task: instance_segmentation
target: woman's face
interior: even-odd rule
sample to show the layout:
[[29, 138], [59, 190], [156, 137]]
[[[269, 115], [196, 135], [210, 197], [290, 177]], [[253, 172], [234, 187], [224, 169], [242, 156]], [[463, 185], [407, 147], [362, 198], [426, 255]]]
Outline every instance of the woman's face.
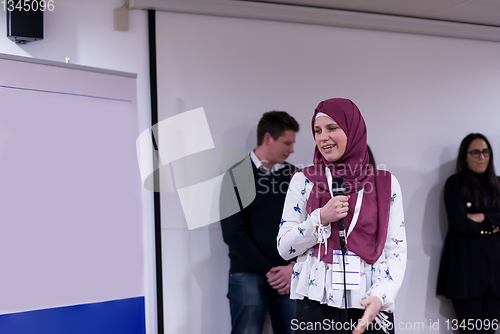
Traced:
[[326, 116], [320, 116], [316, 118], [314, 125], [314, 136], [316, 144], [320, 152], [325, 158], [327, 161], [334, 162], [340, 159], [346, 150], [347, 142], [347, 136], [340, 126], [332, 119]]
[[487, 143], [483, 139], [477, 138], [472, 141], [467, 150], [466, 162], [470, 170], [478, 174], [481, 174], [485, 172], [488, 166], [490, 157], [485, 157], [482, 153], [476, 158], [473, 157], [470, 152], [474, 150], [478, 150], [482, 152], [484, 149], [488, 149]]

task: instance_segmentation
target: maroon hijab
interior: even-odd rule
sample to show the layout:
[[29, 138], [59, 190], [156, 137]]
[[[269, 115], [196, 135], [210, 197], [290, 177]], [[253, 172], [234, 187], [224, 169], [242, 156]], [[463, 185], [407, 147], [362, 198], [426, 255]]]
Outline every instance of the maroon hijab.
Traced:
[[[362, 189], [364, 189], [363, 199], [359, 216], [355, 227], [347, 239], [347, 248], [357, 254], [369, 264], [373, 264], [381, 255], [384, 247], [388, 228], [391, 192], [391, 177], [389, 172], [377, 170], [368, 165], [369, 158], [367, 150], [367, 132], [364, 120], [357, 106], [351, 101], [347, 99], [336, 98], [323, 101], [318, 105], [312, 118], [312, 129], [314, 137], [314, 125], [317, 113], [321, 112], [329, 116], [340, 126], [347, 136], [347, 145], [344, 153], [336, 162], [329, 162], [322, 156], [316, 146], [313, 159], [314, 164], [301, 170], [314, 185], [307, 202], [306, 210], [310, 213], [316, 209], [322, 207], [331, 199], [325, 173], [325, 166], [329, 167], [333, 178], [340, 177], [344, 179], [346, 190], [346, 195], [350, 195], [349, 204], [349, 212], [345, 219], [346, 231], [348, 231], [353, 215], [358, 193]], [[327, 255], [322, 252], [321, 259], [328, 263], [332, 263], [332, 251], [340, 249], [337, 222], [332, 222], [332, 235], [328, 240]], [[318, 244], [315, 248], [315, 257], [318, 252]]]

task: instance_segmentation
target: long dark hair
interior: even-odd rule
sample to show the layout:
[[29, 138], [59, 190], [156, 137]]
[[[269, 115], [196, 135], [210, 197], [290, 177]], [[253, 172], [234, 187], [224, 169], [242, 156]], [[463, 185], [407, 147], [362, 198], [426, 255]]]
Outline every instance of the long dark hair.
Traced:
[[376, 164], [374, 156], [369, 145], [367, 143], [367, 151], [369, 156], [369, 160], [368, 165], [370, 165], [374, 168], [376, 168]]
[[484, 173], [486, 176], [490, 194], [493, 198], [493, 202], [495, 205], [500, 198], [500, 183], [498, 178], [495, 173], [493, 152], [490, 143], [486, 137], [479, 133], [471, 133], [464, 138], [461, 143], [456, 163], [456, 167], [457, 173], [461, 175], [464, 181], [462, 188], [462, 193], [465, 199], [471, 201], [477, 207], [479, 203], [480, 194], [476, 179], [473, 175], [473, 172], [470, 170], [466, 161], [469, 145], [476, 139], [483, 139], [487, 145], [490, 152], [489, 162], [486, 170]]

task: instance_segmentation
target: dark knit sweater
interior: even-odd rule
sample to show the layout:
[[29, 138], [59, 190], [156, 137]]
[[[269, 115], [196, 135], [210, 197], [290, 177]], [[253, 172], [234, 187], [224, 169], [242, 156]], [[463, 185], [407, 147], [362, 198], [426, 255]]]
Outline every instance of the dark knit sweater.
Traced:
[[268, 175], [257, 169], [252, 161], [256, 190], [256, 197], [250, 205], [238, 213], [228, 218], [221, 220], [221, 224], [224, 242], [229, 246], [230, 272], [258, 273], [264, 276], [273, 267], [286, 265], [290, 262], [284, 260], [278, 253], [276, 239], [278, 232], [285, 199], [291, 175], [296, 168], [292, 164], [285, 163], [285, 167]]
[[[460, 175], [454, 174], [447, 180], [444, 192], [444, 199], [449, 225], [449, 229], [445, 242], [439, 272], [437, 287], [437, 293], [452, 299], [458, 299], [473, 298], [481, 296], [487, 288], [490, 283], [498, 295], [500, 292], [500, 283], [498, 269], [500, 265], [500, 233], [486, 234], [493, 230], [492, 226], [500, 227], [500, 205], [493, 205], [493, 199], [489, 193], [485, 175], [474, 174], [478, 183], [481, 199], [478, 207], [472, 206], [468, 209], [467, 202], [463, 197], [461, 191], [463, 180]], [[484, 213], [485, 219], [481, 224], [467, 218], [467, 213]], [[487, 203], [482, 203], [484, 198]]]

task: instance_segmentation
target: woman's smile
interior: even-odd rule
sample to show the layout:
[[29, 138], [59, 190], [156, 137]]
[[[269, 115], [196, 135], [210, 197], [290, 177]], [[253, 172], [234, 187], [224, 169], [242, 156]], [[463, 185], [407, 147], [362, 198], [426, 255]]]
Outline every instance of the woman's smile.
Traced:
[[331, 118], [327, 116], [318, 116], [315, 121], [314, 126], [314, 136], [316, 144], [320, 152], [327, 161], [334, 162], [341, 158], [345, 151], [347, 146], [347, 137], [343, 129]]

